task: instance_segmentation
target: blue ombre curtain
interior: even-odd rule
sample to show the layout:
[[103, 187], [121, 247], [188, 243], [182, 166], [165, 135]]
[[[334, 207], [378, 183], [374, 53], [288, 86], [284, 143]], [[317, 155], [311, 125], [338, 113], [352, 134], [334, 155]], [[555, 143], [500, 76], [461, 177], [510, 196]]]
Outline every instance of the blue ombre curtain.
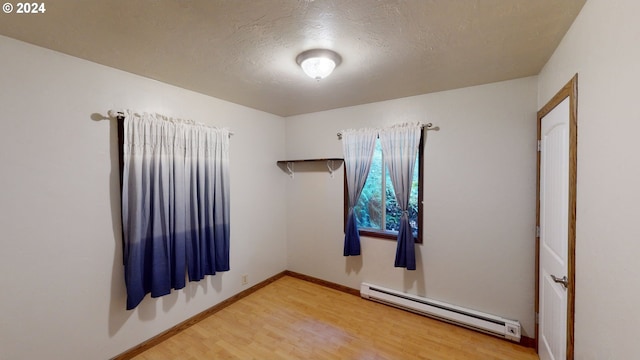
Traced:
[[196, 281], [220, 271], [229, 271], [229, 131], [169, 118], [154, 114], [137, 115], [128, 110], [124, 120], [122, 210], [124, 245], [123, 249], [127, 295], [127, 309], [134, 309], [149, 292], [153, 298], [171, 293], [171, 289], [184, 288], [187, 275], [190, 281]]
[[415, 243], [409, 219], [408, 207], [414, 170], [422, 129], [422, 124], [403, 124], [381, 130], [379, 135], [385, 163], [389, 172], [397, 202], [402, 212], [396, 250], [395, 267], [403, 267], [409, 270], [416, 270], [415, 249]]
[[348, 195], [348, 207], [347, 222], [345, 231], [344, 248], [344, 256], [359, 255], [361, 254], [360, 240], [354, 208], [357, 203], [368, 176], [375, 148], [375, 144], [378, 133], [376, 129], [359, 129], [355, 130], [342, 130], [342, 138]]

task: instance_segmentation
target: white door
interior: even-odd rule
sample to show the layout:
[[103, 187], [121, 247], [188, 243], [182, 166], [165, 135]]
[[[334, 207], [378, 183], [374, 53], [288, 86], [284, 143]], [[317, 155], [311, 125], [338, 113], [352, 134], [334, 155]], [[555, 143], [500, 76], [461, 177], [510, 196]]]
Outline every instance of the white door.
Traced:
[[567, 289], [563, 281], [568, 275], [569, 180], [569, 141], [570, 101], [568, 96], [557, 106], [541, 119], [540, 168], [540, 212], [539, 305], [539, 332], [538, 337], [539, 355], [541, 360], [566, 360], [567, 345]]

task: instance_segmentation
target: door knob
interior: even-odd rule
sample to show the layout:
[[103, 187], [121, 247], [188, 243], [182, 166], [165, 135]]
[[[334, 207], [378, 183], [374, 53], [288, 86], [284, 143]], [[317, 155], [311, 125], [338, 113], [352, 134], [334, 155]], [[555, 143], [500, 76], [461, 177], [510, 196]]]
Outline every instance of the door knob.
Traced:
[[551, 274], [551, 277], [554, 282], [562, 284], [562, 285], [566, 290], [568, 287], [568, 279], [565, 275], [561, 278], [559, 278]]

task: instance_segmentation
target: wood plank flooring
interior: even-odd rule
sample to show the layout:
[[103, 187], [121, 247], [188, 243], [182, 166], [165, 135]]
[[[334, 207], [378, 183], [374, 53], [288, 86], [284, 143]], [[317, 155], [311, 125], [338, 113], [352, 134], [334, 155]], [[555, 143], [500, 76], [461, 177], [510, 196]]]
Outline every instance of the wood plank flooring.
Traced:
[[528, 360], [539, 359], [534, 350], [496, 338], [364, 299], [290, 276], [285, 276], [140, 354], [133, 359], [150, 360], [259, 359], [432, 359], [442, 360], [455, 359]]

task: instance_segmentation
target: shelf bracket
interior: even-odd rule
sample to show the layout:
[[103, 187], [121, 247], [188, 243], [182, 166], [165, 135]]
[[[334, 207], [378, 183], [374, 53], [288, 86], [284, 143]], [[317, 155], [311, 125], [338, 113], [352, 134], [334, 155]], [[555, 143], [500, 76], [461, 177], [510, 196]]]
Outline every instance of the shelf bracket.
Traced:
[[292, 162], [287, 162], [286, 164], [286, 168], [290, 177], [293, 179], [294, 177], [294, 163]]
[[327, 160], [327, 167], [329, 171], [331, 179], [332, 178], [334, 178], [334, 167], [333, 169], [334, 164], [333, 160]]

